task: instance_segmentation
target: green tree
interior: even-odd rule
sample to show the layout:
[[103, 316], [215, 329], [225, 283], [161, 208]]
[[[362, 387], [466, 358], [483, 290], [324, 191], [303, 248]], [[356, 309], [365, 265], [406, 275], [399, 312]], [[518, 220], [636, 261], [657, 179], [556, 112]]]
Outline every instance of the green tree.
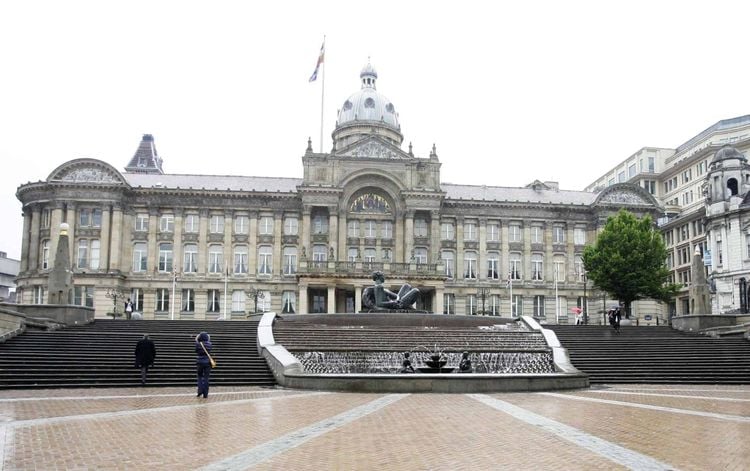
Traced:
[[631, 312], [631, 302], [643, 298], [651, 298], [661, 301], [667, 302], [673, 298], [680, 286], [669, 282], [670, 272], [666, 265], [667, 250], [660, 233], [655, 230], [652, 220], [649, 216], [638, 219], [631, 213], [623, 209], [615, 216], [609, 217], [605, 226], [594, 244], [586, 247], [583, 254], [583, 260], [587, 275], [599, 288], [624, 304], [627, 317]]

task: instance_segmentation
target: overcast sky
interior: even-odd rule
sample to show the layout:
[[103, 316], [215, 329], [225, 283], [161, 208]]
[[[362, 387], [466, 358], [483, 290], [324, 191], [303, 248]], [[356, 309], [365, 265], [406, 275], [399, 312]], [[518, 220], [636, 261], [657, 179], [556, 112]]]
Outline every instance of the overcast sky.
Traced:
[[416, 156], [427, 157], [434, 142], [441, 162], [443, 182], [519, 187], [536, 179], [558, 181], [562, 189], [579, 190], [643, 146], [675, 147], [717, 121], [750, 113], [749, 35], [750, 2], [609, 2], [595, 1], [451, 2], [386, 1], [368, 2], [126, 1], [3, 1], [0, 5], [0, 217], [4, 224], [0, 246], [12, 258], [20, 258], [22, 217], [15, 191], [24, 182], [43, 180], [61, 163], [83, 157], [102, 159], [121, 170], [133, 155], [143, 133], [152, 133], [166, 173], [278, 176], [302, 177], [301, 159], [310, 135], [316, 152], [320, 146], [321, 80], [309, 84], [324, 34], [327, 38], [325, 66], [324, 150], [330, 150], [337, 109], [360, 87], [359, 72], [370, 58], [379, 75], [377, 89], [395, 105], [405, 138], [404, 151], [412, 141]]

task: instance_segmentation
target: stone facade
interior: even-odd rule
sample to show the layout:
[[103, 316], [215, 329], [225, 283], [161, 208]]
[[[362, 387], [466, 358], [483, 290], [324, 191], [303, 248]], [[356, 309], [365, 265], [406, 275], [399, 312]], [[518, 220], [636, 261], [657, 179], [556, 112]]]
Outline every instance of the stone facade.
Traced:
[[[556, 183], [536, 181], [518, 188], [446, 184], [440, 181], [440, 161], [435, 146], [426, 158], [401, 150], [402, 136], [393, 105], [374, 89], [376, 74], [370, 65], [362, 71], [362, 95], [354, 94], [346, 101], [333, 133], [334, 147], [329, 153], [314, 153], [310, 141], [302, 158], [303, 178], [172, 175], [164, 173], [151, 136], [146, 134], [123, 174], [107, 163], [93, 159], [72, 160], [55, 169], [45, 181], [23, 185], [17, 190], [24, 214], [21, 272], [18, 279], [19, 303], [43, 302], [61, 221], [69, 224], [75, 302], [95, 307], [97, 317], [105, 317], [112, 305], [106, 294], [109, 287], [126, 291], [146, 318], [204, 319], [245, 316], [256, 309], [283, 312], [359, 312], [362, 289], [371, 284], [371, 271], [384, 271], [387, 285], [396, 288], [407, 281], [422, 291], [416, 308], [445, 314], [532, 315], [544, 322], [574, 322], [569, 309], [582, 303], [584, 292], [603, 309], [601, 295], [585, 284], [580, 259], [584, 246], [591, 243], [610, 215], [622, 208], [659, 218], [662, 209], [650, 193], [633, 184], [612, 185], [600, 192], [564, 191]], [[356, 106], [394, 114], [377, 120], [360, 118]], [[512, 280], [513, 303], [510, 299], [509, 276]]]

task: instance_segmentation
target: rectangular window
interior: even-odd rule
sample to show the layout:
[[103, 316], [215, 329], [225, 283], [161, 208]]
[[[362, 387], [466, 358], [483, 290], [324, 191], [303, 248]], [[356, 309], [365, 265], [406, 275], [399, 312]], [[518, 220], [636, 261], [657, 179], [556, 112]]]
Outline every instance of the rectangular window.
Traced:
[[78, 240], [77, 261], [77, 266], [79, 269], [88, 267], [88, 251], [89, 241], [85, 239]]
[[249, 229], [249, 220], [247, 216], [242, 215], [235, 218], [234, 230], [235, 234], [247, 234]]
[[248, 250], [247, 246], [242, 246], [236, 246], [234, 250], [234, 274], [248, 274]]
[[170, 233], [174, 232], [174, 214], [163, 214], [160, 219], [160, 232], [165, 232]]
[[189, 233], [197, 233], [199, 230], [199, 216], [196, 214], [187, 214], [185, 217], [184, 228], [184, 232]]
[[212, 215], [210, 221], [210, 233], [221, 234], [224, 232], [224, 215]]
[[90, 242], [90, 253], [89, 268], [96, 270], [100, 268], [100, 241], [96, 239], [92, 239]]
[[476, 295], [471, 294], [466, 296], [466, 314], [469, 315], [476, 315], [477, 313], [477, 302]]
[[41, 222], [40, 227], [44, 229], [50, 227], [51, 212], [50, 209], [44, 209], [41, 213]]
[[232, 293], [232, 301], [231, 312], [236, 313], [244, 313], [245, 309], [245, 301], [246, 299], [244, 290], [234, 290]]
[[441, 223], [441, 240], [454, 240], [455, 236], [455, 229], [453, 223]]
[[94, 307], [94, 286], [82, 286], [78, 285], [74, 287], [73, 298], [73, 304], [76, 305], [90, 307]]
[[313, 217], [313, 234], [328, 234], [328, 218], [322, 215], [318, 214]]
[[392, 249], [390, 248], [383, 248], [382, 247], [381, 252], [382, 261], [387, 262], [392, 260]]
[[286, 313], [293, 314], [296, 312], [296, 293], [293, 291], [284, 291], [282, 294], [282, 313]]
[[531, 260], [532, 280], [539, 281], [543, 280], [543, 255], [539, 254], [531, 254]]
[[648, 159], [648, 172], [650, 173], [654, 173], [655, 171], [655, 157], [651, 156], [649, 156]]
[[498, 224], [487, 224], [487, 242], [496, 242], [500, 241], [500, 228]]
[[258, 274], [265, 275], [271, 275], [273, 267], [272, 264], [272, 248], [269, 246], [261, 246], [258, 250]]
[[748, 233], [745, 235], [746, 243], [746, 258], [750, 259], [750, 233]]
[[183, 272], [188, 273], [193, 273], [197, 272], [197, 245], [191, 244], [186, 244], [183, 249], [184, 256], [183, 259]]
[[633, 177], [636, 175], [636, 167], [635, 163], [631, 164], [630, 164], [628, 168], [628, 176], [632, 178]]
[[284, 235], [298, 235], [298, 219], [295, 217], [286, 217], [284, 224]]
[[169, 311], [170, 307], [170, 290], [166, 288], [158, 288], [156, 291], [156, 306], [155, 311], [160, 312], [164, 312]]
[[626, 178], [625, 175], [625, 171], [620, 171], [618, 174], [617, 180], [619, 184], [620, 183], [625, 182]]
[[144, 305], [144, 293], [142, 289], [138, 288], [132, 288], [130, 298], [133, 305], [133, 310], [136, 312], [142, 312]]
[[347, 233], [348, 237], [353, 238], [358, 238], [359, 236], [359, 221], [355, 220], [349, 220], [347, 226], [348, 224], [348, 229]]
[[490, 295], [487, 310], [490, 315], [496, 316], [500, 316], [500, 295]]
[[522, 242], [521, 225], [516, 223], [511, 223], [508, 228], [509, 233], [508, 237], [510, 242]]
[[312, 260], [319, 263], [328, 261], [327, 260], [328, 251], [326, 246], [321, 244], [317, 244], [313, 246]]
[[381, 224], [381, 237], [384, 239], [392, 239], [393, 235], [393, 231], [392, 222], [390, 221], [383, 221]]
[[268, 216], [264, 216], [259, 219], [258, 230], [259, 234], [264, 235], [273, 235], [274, 227], [274, 221], [273, 217]]
[[377, 225], [375, 221], [369, 220], [367, 221], [366, 221], [364, 226], [365, 236], [367, 238], [376, 238], [377, 236]]
[[[426, 248], [414, 248], [414, 262], [418, 264], [426, 264], [428, 256]], [[374, 249], [365, 249], [365, 255], [366, 259], [368, 250], [373, 250], [373, 262], [374, 260]]]
[[487, 278], [495, 280], [499, 279], [499, 255], [496, 253], [489, 253], [487, 261]]
[[182, 289], [182, 312], [195, 312], [195, 291], [192, 289]]
[[536, 295], [533, 299], [533, 311], [532, 315], [537, 318], [545, 318], [546, 316], [544, 307], [545, 305], [545, 297], [542, 295]]
[[522, 295], [513, 295], [511, 306], [511, 313], [512, 317], [518, 317], [523, 315], [523, 299]]
[[46, 240], [42, 242], [41, 257], [41, 268], [44, 270], [49, 269], [50, 244], [50, 240]]
[[414, 237], [428, 237], [428, 225], [426, 220], [420, 218], [414, 220]]
[[521, 254], [517, 253], [511, 253], [509, 256], [509, 273], [510, 279], [514, 280], [518, 280], [522, 279], [521, 262]]
[[207, 299], [207, 312], [217, 313], [220, 312], [220, 291], [217, 289], [209, 289], [207, 293], [208, 294]]
[[565, 261], [557, 259], [558, 260], [554, 260], [554, 270], [556, 277], [557, 282], [565, 282], [566, 278]]
[[475, 223], [465, 223], [464, 226], [464, 241], [473, 241], [477, 240], [477, 227]]
[[455, 261], [453, 252], [449, 251], [441, 251], [441, 257], [445, 266], [445, 275], [449, 278], [453, 278], [455, 267]]
[[574, 231], [574, 241], [575, 245], [585, 245], [586, 243], [586, 230], [583, 228], [575, 228]]
[[222, 265], [223, 247], [220, 245], [210, 245], [208, 254], [209, 258], [208, 263], [209, 273], [222, 273]]
[[78, 212], [79, 216], [79, 226], [82, 227], [88, 227], [91, 223], [91, 218], [90, 209], [86, 208], [80, 208]]
[[92, 218], [92, 219], [91, 223], [92, 227], [101, 227], [102, 215], [102, 210], [99, 208], [95, 208], [91, 210]]
[[553, 228], [553, 243], [558, 244], [564, 244], [565, 242], [565, 227], [561, 225], [554, 225]]
[[543, 227], [536, 225], [531, 225], [530, 230], [531, 244], [543, 244]]
[[477, 275], [476, 276], [477, 260], [476, 252], [470, 251], [464, 252], [464, 279], [476, 279]]
[[293, 275], [296, 273], [297, 253], [297, 249], [294, 247], [285, 247], [283, 251], [284, 260], [283, 273], [285, 275]]
[[455, 314], [455, 299], [454, 294], [446, 293], [443, 296], [443, 314], [450, 315]]
[[159, 272], [171, 272], [173, 269], [173, 245], [170, 243], [160, 243], [159, 246], [159, 257], [158, 268]]
[[148, 231], [149, 216], [145, 213], [138, 213], [135, 217], [135, 230], [138, 231], [144, 231], [142, 232]]
[[44, 287], [40, 285], [36, 285], [38, 286], [34, 286], [33, 295], [33, 304], [44, 304]]

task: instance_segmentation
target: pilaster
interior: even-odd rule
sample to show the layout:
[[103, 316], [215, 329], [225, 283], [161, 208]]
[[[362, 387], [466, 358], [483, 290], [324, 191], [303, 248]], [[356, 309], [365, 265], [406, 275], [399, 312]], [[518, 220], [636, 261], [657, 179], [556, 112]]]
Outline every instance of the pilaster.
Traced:
[[[22, 242], [20, 266], [20, 273], [25, 273], [29, 268], [29, 255], [30, 235], [32, 219], [32, 213], [28, 207], [23, 212], [23, 223]], [[34, 249], [38, 254], [40, 250], [38, 242], [37, 245]]]
[[111, 224], [111, 212], [109, 203], [102, 204], [102, 216], [100, 236], [100, 259], [99, 270], [107, 271], [109, 266], [110, 250]]
[[[41, 209], [38, 205], [34, 205], [31, 211], [30, 246], [28, 254], [29, 258], [28, 262], [30, 270], [37, 271], [41, 268], [39, 263], [40, 245], [40, 239], [39, 235], [40, 227]], [[59, 234], [59, 228], [60, 222], [54, 225], [55, 220], [53, 211], [51, 220], [50, 235], [56, 232]], [[50, 252], [49, 259], [52, 264], [56, 251], [57, 250], [52, 248], [57, 246], [57, 241], [50, 240]], [[25, 216], [24, 221], [24, 225], [26, 225], [27, 218]], [[49, 264], [49, 269], [53, 266]], [[58, 213], [58, 218], [60, 217]]]

